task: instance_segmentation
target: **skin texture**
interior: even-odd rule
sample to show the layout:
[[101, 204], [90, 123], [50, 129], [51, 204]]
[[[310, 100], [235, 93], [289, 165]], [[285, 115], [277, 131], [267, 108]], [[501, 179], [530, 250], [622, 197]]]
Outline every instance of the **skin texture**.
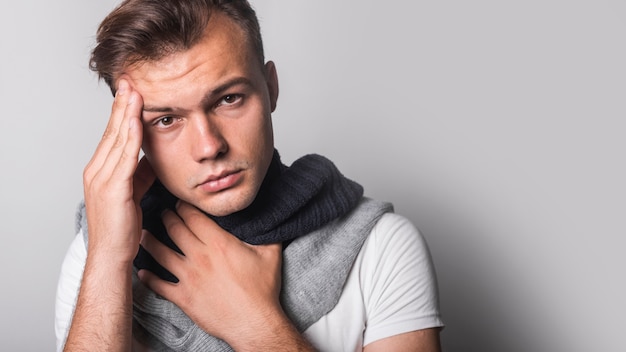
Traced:
[[148, 162], [144, 159], [137, 163], [142, 138], [142, 125], [139, 119], [141, 107], [141, 96], [131, 90], [127, 82], [123, 81], [119, 84], [108, 125], [94, 155], [84, 171], [83, 178], [88, 225], [90, 233], [85, 269], [74, 315], [65, 348], [66, 351], [128, 351], [131, 341], [132, 285], [131, 281], [132, 261], [138, 248], [141, 219], [141, 211], [138, 205], [139, 200], [154, 180], [154, 175]]
[[[273, 62], [261, 66], [238, 26], [220, 14], [215, 14], [206, 30], [204, 40], [189, 50], [173, 54], [159, 61], [141, 63], [127, 68], [116, 80], [117, 92], [108, 126], [94, 155], [84, 172], [84, 190], [90, 236], [84, 276], [66, 346], [66, 351], [124, 351], [141, 348], [131, 337], [132, 296], [131, 285], [132, 262], [140, 243], [163, 265], [180, 279], [176, 284], [165, 282], [146, 270], [138, 272], [142, 282], [160, 295], [176, 304], [205, 331], [226, 341], [238, 351], [309, 351], [313, 348], [295, 329], [282, 310], [279, 301], [282, 255], [280, 244], [257, 246], [246, 244], [219, 227], [199, 210], [220, 216], [244, 209], [254, 200], [272, 158], [273, 148], [271, 113], [275, 108], [278, 95], [277, 75]], [[161, 216], [169, 234], [185, 255], [180, 255], [160, 243], [150, 233], [141, 230], [141, 212], [138, 203], [156, 177], [180, 199], [175, 212], [167, 211]], [[438, 332], [434, 330], [402, 334], [369, 344], [364, 351], [438, 351]], [[141, 147], [146, 156], [137, 163]]]
[[[144, 63], [127, 69], [124, 76], [141, 95], [144, 103], [143, 114], [144, 134], [143, 149], [158, 178], [177, 197], [213, 215], [222, 216], [245, 208], [254, 200], [269, 166], [274, 149], [271, 116], [278, 94], [278, 85], [274, 64], [270, 62], [263, 69], [248, 46], [243, 33], [239, 27], [223, 16], [214, 16], [207, 29], [205, 39], [188, 51], [172, 55], [160, 61]], [[205, 182], [226, 174], [231, 175], [230, 179], [216, 181], [219, 192]], [[228, 186], [223, 189], [219, 183]]]
[[439, 328], [430, 328], [406, 333], [393, 336], [379, 340], [373, 342], [364, 347], [363, 352], [383, 352], [387, 351], [402, 352], [437, 352], [441, 351], [439, 339]]

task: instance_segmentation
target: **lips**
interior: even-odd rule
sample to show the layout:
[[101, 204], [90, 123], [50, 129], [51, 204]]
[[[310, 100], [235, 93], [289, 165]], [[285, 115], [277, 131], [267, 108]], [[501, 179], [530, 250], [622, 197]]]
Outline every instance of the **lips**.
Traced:
[[210, 193], [215, 193], [223, 191], [232, 187], [238, 184], [242, 178], [242, 174], [241, 170], [232, 170], [230, 171], [224, 171], [218, 174], [209, 176], [206, 180], [197, 186], [204, 191]]

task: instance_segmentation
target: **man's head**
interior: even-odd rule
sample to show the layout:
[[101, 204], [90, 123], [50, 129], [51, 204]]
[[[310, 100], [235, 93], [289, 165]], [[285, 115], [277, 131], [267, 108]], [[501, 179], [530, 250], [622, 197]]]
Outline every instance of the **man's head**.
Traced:
[[[256, 18], [246, 1], [182, 1], [129, 0], [121, 5], [102, 24], [98, 34], [98, 46], [93, 52], [92, 65], [114, 90], [122, 79], [142, 96], [143, 149], [157, 177], [174, 195], [213, 215], [222, 216], [244, 209], [253, 201], [257, 194], [271, 161], [274, 149], [271, 116], [276, 104], [278, 86], [275, 68], [272, 62], [263, 65], [263, 52]], [[107, 53], [105, 47], [112, 48], [113, 52]]]
[[244, 31], [246, 40], [256, 54], [260, 64], [264, 65], [264, 53], [259, 24], [255, 12], [246, 0], [126, 0], [107, 16], [100, 25], [97, 35], [97, 45], [92, 52], [90, 66], [115, 92], [115, 81], [127, 65], [137, 62], [148, 61], [156, 61], [172, 53], [189, 49], [203, 37], [205, 29], [212, 15], [217, 12], [226, 15]]

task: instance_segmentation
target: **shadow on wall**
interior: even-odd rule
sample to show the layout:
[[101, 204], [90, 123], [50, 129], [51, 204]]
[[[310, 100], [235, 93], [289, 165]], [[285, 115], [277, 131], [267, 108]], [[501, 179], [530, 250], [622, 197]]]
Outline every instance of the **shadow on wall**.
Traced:
[[515, 280], [516, 271], [511, 263], [506, 261], [506, 254], [497, 252], [497, 247], [486, 242], [488, 230], [471, 219], [463, 209], [458, 209], [457, 205], [433, 201], [432, 197], [403, 191], [395, 194], [396, 211], [413, 221], [427, 241], [434, 261], [438, 279], [441, 310], [446, 327], [441, 334], [443, 351], [454, 352], [501, 352], [524, 352], [542, 350], [536, 344], [541, 340], [540, 336], [534, 335], [535, 324], [529, 324], [521, 313], [528, 301], [523, 298], [524, 292], [517, 292], [517, 286], [509, 284]]

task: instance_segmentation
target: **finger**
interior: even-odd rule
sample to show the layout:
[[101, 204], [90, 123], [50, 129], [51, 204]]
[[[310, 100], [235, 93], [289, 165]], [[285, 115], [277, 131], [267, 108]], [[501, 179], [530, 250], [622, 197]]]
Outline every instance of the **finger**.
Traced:
[[[227, 240], [231, 238], [236, 239], [233, 235], [227, 232], [205, 214], [195, 207], [188, 203], [183, 201], [179, 201], [176, 206], [176, 212], [190, 230], [202, 243], [207, 244], [211, 242], [214, 242], [219, 239]], [[210, 239], [209, 237], [218, 237], [214, 239]]]
[[197, 236], [194, 234], [177, 214], [170, 210], [165, 210], [162, 215], [162, 220], [168, 234], [172, 240], [180, 249], [184, 253], [188, 253], [193, 252], [187, 249], [195, 247], [201, 244]]
[[134, 174], [133, 185], [134, 199], [137, 205], [139, 203], [152, 184], [155, 182], [156, 177], [152, 168], [149, 162], [145, 156], [141, 158], [138, 164]]
[[150, 231], [142, 231], [142, 236], [140, 242], [144, 249], [164, 268], [178, 278], [183, 264], [184, 266], [184, 256], [167, 246], [160, 241], [149, 232]]
[[123, 119], [125, 110], [128, 103], [130, 87], [126, 80], [119, 80], [118, 87], [112, 107], [111, 114], [105, 130], [92, 159], [89, 164], [95, 169], [99, 170], [104, 162], [112, 145], [115, 143], [121, 123]]
[[167, 281], [161, 279], [155, 274], [146, 269], [138, 270], [138, 276], [141, 282], [157, 294], [161, 296], [170, 301], [171, 302], [178, 284]]
[[[98, 178], [106, 182], [112, 180], [120, 186], [129, 190], [132, 186], [132, 182], [131, 178], [137, 165], [137, 161], [141, 145], [141, 138], [142, 128], [141, 123], [137, 121], [140, 117], [141, 105], [142, 104], [141, 97], [137, 92], [129, 91], [123, 95], [127, 97], [123, 117], [117, 129], [117, 135], [115, 138], [109, 137], [107, 142], [102, 144], [102, 149], [98, 151], [94, 157], [95, 161], [88, 166], [91, 174], [91, 180]], [[90, 180], [90, 176], [85, 171], [86, 180]], [[130, 141], [128, 138], [129, 134], [131, 137]], [[101, 165], [98, 164], [102, 158]]]
[[123, 119], [126, 108], [130, 96], [131, 88], [128, 81], [121, 79], [118, 83], [118, 87], [111, 110], [111, 114], [105, 130], [102, 137], [101, 143], [103, 147], [110, 147], [114, 142], [117, 137], [121, 123]]
[[111, 177], [119, 177], [124, 179], [132, 177], [138, 165], [138, 159], [142, 141], [142, 126], [140, 121], [140, 117], [142, 105], [141, 96], [135, 92], [131, 92], [130, 96], [119, 131], [118, 135], [102, 167], [102, 173], [111, 175]]

